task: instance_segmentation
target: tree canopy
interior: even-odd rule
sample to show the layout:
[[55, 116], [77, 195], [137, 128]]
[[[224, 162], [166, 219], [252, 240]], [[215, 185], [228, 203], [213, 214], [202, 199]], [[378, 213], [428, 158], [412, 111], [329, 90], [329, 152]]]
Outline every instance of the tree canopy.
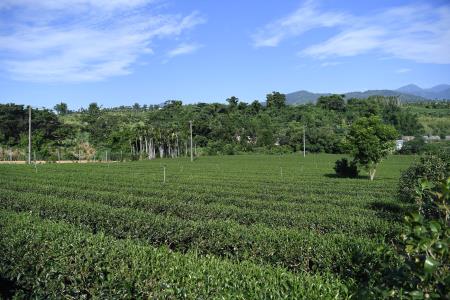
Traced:
[[[194, 143], [202, 153], [216, 154], [248, 152], [283, 153], [303, 150], [303, 127], [306, 127], [306, 152], [342, 153], [347, 151], [342, 142], [354, 123], [358, 123], [357, 119], [377, 116], [382, 124], [389, 124], [396, 128], [400, 135], [421, 135], [423, 129], [417, 113], [408, 106], [402, 106], [395, 99], [380, 97], [372, 97], [368, 99], [350, 99], [346, 102], [340, 94], [322, 97], [316, 105], [312, 104], [294, 106], [286, 104], [286, 97], [277, 91], [267, 95], [266, 103], [255, 100], [248, 104], [235, 96], [228, 98], [225, 103], [201, 103], [184, 105], [180, 100], [169, 100], [160, 105], [136, 105], [105, 108], [93, 102], [87, 108], [72, 112], [63, 102], [54, 107], [55, 112], [45, 109], [33, 109], [33, 136], [34, 150], [42, 157], [53, 155], [56, 147], [74, 149], [87, 144], [98, 150], [107, 149], [140, 158], [142, 151], [148, 151], [148, 143], [152, 142], [159, 149], [167, 154], [175, 148], [185, 152], [186, 143], [189, 137], [189, 121], [193, 121], [193, 131]], [[28, 123], [28, 113], [25, 106], [13, 104], [0, 104], [0, 147], [14, 147], [26, 151]], [[448, 128], [440, 126], [439, 134], [450, 134]]]
[[362, 117], [352, 124], [346, 137], [350, 152], [354, 158], [354, 161], [363, 166], [369, 171], [370, 179], [373, 180], [375, 175], [376, 169], [378, 165], [394, 148], [395, 144], [395, 140], [398, 136], [398, 133], [393, 126], [384, 124], [379, 116], [372, 116], [370, 117]]

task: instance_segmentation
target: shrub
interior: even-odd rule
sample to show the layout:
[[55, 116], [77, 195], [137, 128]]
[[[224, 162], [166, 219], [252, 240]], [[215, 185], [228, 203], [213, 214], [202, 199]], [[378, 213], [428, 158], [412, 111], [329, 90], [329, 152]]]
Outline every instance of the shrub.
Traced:
[[210, 141], [206, 149], [206, 154], [209, 155], [218, 155], [222, 150], [224, 146], [224, 145], [222, 142], [218, 141]]
[[449, 202], [450, 190], [450, 177], [435, 185], [423, 179], [417, 189], [417, 197], [423, 199], [431, 199], [430, 206], [435, 213], [427, 216], [418, 211], [412, 213], [405, 217], [405, 231], [402, 235], [402, 243], [400, 253], [404, 258], [405, 262], [400, 269], [392, 270], [390, 277], [384, 279], [380, 290], [384, 297], [391, 297], [397, 299], [450, 299], [450, 293], [449, 287], [450, 281], [450, 228], [449, 224], [450, 210]]
[[357, 168], [357, 164], [353, 161], [349, 163], [349, 162], [346, 158], [342, 158], [342, 159], [336, 161], [334, 169], [337, 175], [343, 177], [347, 177], [354, 178], [358, 176], [359, 172]]
[[223, 148], [223, 154], [228, 155], [234, 155], [235, 153], [235, 149], [233, 145], [231, 144], [226, 144]]
[[399, 153], [404, 154], [421, 154], [424, 152], [426, 144], [424, 139], [421, 137], [416, 137], [416, 138], [410, 141], [405, 142]]
[[442, 155], [428, 154], [420, 158], [419, 162], [413, 164], [409, 168], [402, 172], [399, 181], [398, 191], [398, 195], [401, 200], [405, 202], [413, 203], [416, 199], [416, 187], [420, 178], [429, 180], [431, 182], [436, 182], [441, 180], [447, 177], [448, 173], [449, 162], [443, 160]]

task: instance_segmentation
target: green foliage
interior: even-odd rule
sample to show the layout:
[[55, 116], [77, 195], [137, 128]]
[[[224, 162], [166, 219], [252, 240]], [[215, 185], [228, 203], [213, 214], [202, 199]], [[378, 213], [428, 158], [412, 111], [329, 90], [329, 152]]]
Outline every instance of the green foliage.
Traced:
[[370, 179], [373, 180], [377, 166], [392, 150], [394, 145], [394, 140], [397, 136], [397, 132], [392, 126], [383, 124], [380, 118], [376, 116], [366, 118], [364, 117], [359, 119], [353, 123], [346, 137], [348, 146], [355, 162], [365, 167], [369, 171]]
[[359, 99], [353, 98], [348, 100], [347, 105], [347, 111], [346, 115], [349, 120], [355, 120], [361, 117], [369, 117], [375, 115], [380, 115], [382, 110], [381, 103], [372, 99]]
[[285, 95], [275, 91], [270, 94], [267, 94], [266, 99], [267, 103], [267, 107], [270, 108], [280, 109], [286, 106], [286, 97]]
[[[400, 233], [398, 214], [402, 208], [392, 196], [399, 167], [410, 161], [408, 157], [394, 156], [395, 163], [383, 165], [380, 176], [384, 179], [373, 183], [323, 176], [338, 157], [326, 154], [303, 157], [296, 155], [279, 156], [247, 155], [216, 157], [203, 157], [194, 164], [184, 159], [166, 160], [166, 184], [162, 183], [161, 161], [130, 162], [110, 165], [103, 164], [41, 165], [37, 174], [27, 166], [2, 165], [0, 175], [0, 209], [27, 213], [45, 219], [71, 224], [80, 231], [105, 234], [111, 239], [125, 239], [145, 247], [167, 247], [178, 255], [196, 252], [200, 261], [213, 254], [218, 261], [232, 261], [237, 265], [256, 265], [272, 270], [282, 266], [288, 276], [303, 276], [305, 271], [311, 274], [332, 274], [346, 284], [352, 293], [359, 284], [374, 281], [382, 276], [380, 265], [385, 263], [395, 267], [399, 262], [395, 254], [378, 251], [379, 247], [388, 247], [391, 239]], [[13, 264], [15, 272], [27, 273], [26, 263], [17, 258]], [[94, 268], [100, 268], [103, 262], [95, 255], [89, 263]], [[53, 263], [49, 263], [48, 268], [60, 269]], [[221, 284], [215, 278], [212, 284]], [[76, 242], [73, 247], [81, 249]], [[213, 265], [210, 272], [216, 272]]]
[[54, 107], [55, 112], [56, 111], [58, 115], [67, 115], [65, 114], [69, 113], [68, 107], [66, 103], [62, 102], [58, 104], [57, 103]]
[[230, 144], [226, 144], [223, 148], [223, 153], [226, 155], [234, 155], [236, 153], [234, 145]]
[[[35, 212], [39, 217], [57, 220], [62, 220], [93, 232], [101, 231], [117, 238], [122, 238], [126, 237], [141, 240], [155, 246], [168, 245], [172, 250], [183, 252], [194, 250], [200, 254], [213, 254], [217, 256], [270, 264], [276, 266], [282, 266], [294, 272], [308, 271], [313, 272], [320, 272], [324, 271], [336, 273], [343, 277], [358, 275], [362, 276], [371, 270], [366, 261], [377, 260], [375, 250], [379, 245], [361, 237], [355, 237], [348, 239], [345, 235], [329, 233], [322, 234], [323, 239], [317, 239], [315, 233], [304, 230], [296, 230], [279, 228], [272, 230], [256, 224], [247, 227], [228, 221], [205, 220], [200, 222], [186, 221], [178, 218], [158, 216], [154, 213], [147, 213], [131, 208], [120, 208], [114, 209], [107, 205], [91, 203], [86, 201], [78, 202], [57, 198], [26, 194], [22, 196], [16, 193], [5, 193], [0, 208], [24, 212]], [[395, 262], [395, 257], [385, 258]]]
[[398, 195], [401, 200], [405, 202], [413, 203], [418, 200], [416, 190], [417, 184], [420, 179], [425, 179], [433, 183], [436, 183], [445, 178], [449, 175], [449, 171], [450, 165], [449, 160], [446, 160], [443, 154], [439, 155], [433, 154], [427, 154], [420, 157], [419, 161], [413, 164], [401, 173], [398, 186]]
[[450, 119], [447, 113], [447, 115], [441, 117], [429, 116], [421, 116], [419, 120], [423, 124], [424, 128], [424, 133], [428, 135], [436, 135], [441, 137], [442, 138], [446, 138], [444, 137], [450, 135]]
[[357, 168], [357, 164], [354, 161], [350, 162], [345, 158], [336, 161], [334, 169], [337, 175], [343, 177], [347, 177], [354, 178], [358, 176], [359, 172]]
[[231, 110], [235, 109], [238, 106], [239, 100], [237, 97], [233, 96], [231, 97], [226, 99], [226, 100], [228, 103], [228, 105], [230, 109]]
[[412, 113], [407, 110], [399, 111], [391, 114], [386, 122], [394, 126], [400, 134], [405, 135], [416, 135], [424, 133], [424, 127], [420, 122], [417, 114]]
[[27, 298], [78, 298], [135, 299], [150, 298], [173, 299], [213, 298], [234, 299], [256, 299], [267, 298], [286, 299], [345, 298], [349, 296], [346, 287], [336, 279], [329, 275], [291, 274], [280, 268], [270, 268], [246, 262], [236, 264], [226, 260], [220, 260], [214, 257], [200, 257], [194, 252], [182, 255], [171, 251], [165, 247], [154, 248], [129, 240], [117, 240], [102, 234], [95, 235], [87, 233], [67, 224], [42, 220], [29, 215], [0, 211], [0, 227], [1, 231], [0, 246], [2, 253], [0, 257], [0, 273], [3, 278], [16, 281], [18, 287], [17, 296]]
[[426, 145], [425, 141], [422, 137], [418, 136], [412, 140], [405, 142], [404, 143], [400, 151], [401, 154], [421, 154], [425, 151], [426, 147]]
[[332, 94], [334, 95], [326, 96], [320, 96], [317, 101], [317, 106], [321, 107], [325, 109], [339, 111], [345, 111], [345, 101], [344, 99], [345, 95]]
[[429, 204], [434, 213], [425, 215], [420, 211], [414, 212], [405, 217], [406, 230], [402, 236], [402, 247], [401, 252], [405, 261], [401, 269], [392, 273], [392, 277], [385, 281], [383, 285], [384, 295], [394, 298], [421, 299], [446, 299], [450, 298], [450, 207], [449, 199], [450, 191], [450, 177], [435, 185], [425, 180], [421, 180], [417, 190], [417, 195], [423, 202], [431, 200]]
[[[55, 147], [61, 147], [69, 152], [86, 142], [96, 150], [105, 149], [122, 154], [128, 159], [144, 159], [150, 156], [143, 142], [151, 140], [156, 149], [155, 157], [167, 157], [169, 150], [174, 150], [178, 154], [185, 155], [185, 144], [189, 137], [189, 121], [193, 121], [193, 136], [198, 147], [205, 148], [211, 141], [223, 147], [202, 153], [225, 153], [224, 149], [225, 145], [233, 145], [236, 151], [252, 152], [255, 147], [277, 153], [285, 150], [274, 150], [275, 144], [288, 145], [291, 152], [303, 150], [302, 126], [306, 126], [306, 147], [308, 152], [342, 153], [346, 151], [341, 142], [348, 130], [348, 126], [361, 117], [379, 116], [385, 123], [393, 125], [401, 134], [416, 135], [435, 132], [441, 135], [447, 135], [445, 129], [446, 116], [442, 115], [438, 121], [424, 119], [419, 113], [410, 106], [402, 107], [395, 98], [383, 97], [372, 97], [368, 99], [349, 99], [347, 105], [341, 95], [333, 95], [320, 98], [317, 105], [310, 104], [298, 106], [287, 106], [285, 96], [277, 91], [267, 95], [267, 105], [263, 106], [258, 100], [248, 104], [233, 96], [226, 100], [228, 104], [216, 103], [203, 103], [184, 105], [180, 100], [168, 100], [162, 105], [141, 105], [137, 104], [128, 107], [104, 108], [92, 102], [87, 109], [81, 109], [77, 112], [69, 111], [63, 102], [54, 107], [59, 115], [40, 109], [33, 110], [33, 149], [37, 151], [38, 156], [45, 159], [55, 155]], [[25, 149], [27, 141], [27, 112], [24, 106], [10, 104], [0, 105], [0, 145]], [[422, 131], [421, 123], [426, 125]], [[440, 144], [436, 147], [446, 146]]]

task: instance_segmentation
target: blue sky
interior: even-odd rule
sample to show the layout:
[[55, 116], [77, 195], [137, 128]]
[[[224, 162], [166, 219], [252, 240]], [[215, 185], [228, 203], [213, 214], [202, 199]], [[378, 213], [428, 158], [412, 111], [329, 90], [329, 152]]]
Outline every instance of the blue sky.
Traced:
[[90, 102], [96, 102], [106, 107], [134, 104], [158, 104], [170, 99], [180, 99], [185, 103], [202, 102], [222, 102], [232, 94], [243, 101], [264, 100], [266, 94], [272, 91], [287, 93], [303, 89], [315, 92], [342, 92], [372, 89], [394, 89], [406, 84], [415, 83], [423, 87], [450, 82], [450, 3], [446, 1], [343, 1], [333, 0], [311, 1], [276, 0], [214, 1], [194, 0], [188, 1], [160, 0], [1, 0], [0, 5], [0, 103], [12, 102], [50, 108], [61, 101], [68, 103], [70, 108], [86, 107]]

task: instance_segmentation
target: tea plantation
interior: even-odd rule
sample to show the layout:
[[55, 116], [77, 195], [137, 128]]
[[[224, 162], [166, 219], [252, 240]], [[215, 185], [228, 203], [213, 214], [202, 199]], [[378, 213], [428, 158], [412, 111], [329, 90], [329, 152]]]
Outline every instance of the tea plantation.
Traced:
[[336, 177], [333, 170], [334, 162], [342, 156], [321, 154], [304, 157], [299, 155], [273, 156], [256, 155], [201, 157], [192, 163], [186, 158], [120, 163], [65, 164], [25, 165], [0, 165], [0, 274], [3, 296], [50, 298], [187, 298], [210, 299], [214, 298], [251, 299], [337, 299], [348, 298], [378, 279], [381, 264], [396, 265], [399, 259], [394, 252], [379, 251], [383, 246], [390, 247], [402, 229], [401, 217], [407, 207], [396, 199], [396, 190], [400, 171], [408, 167], [414, 157], [392, 156], [382, 163], [373, 182], [364, 177], [349, 179]]

